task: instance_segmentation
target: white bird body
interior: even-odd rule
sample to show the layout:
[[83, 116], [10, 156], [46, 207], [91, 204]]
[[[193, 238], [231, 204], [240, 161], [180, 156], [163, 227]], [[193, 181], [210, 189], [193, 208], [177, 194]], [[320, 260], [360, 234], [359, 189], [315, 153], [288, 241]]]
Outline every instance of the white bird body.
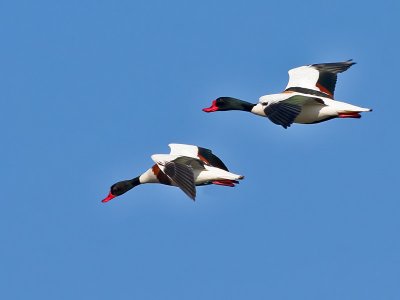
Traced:
[[171, 151], [170, 154], [154, 154], [151, 157], [155, 163], [152, 167], [140, 175], [130, 180], [121, 181], [111, 186], [109, 195], [101, 202], [107, 202], [138, 185], [148, 183], [154, 183], [177, 186], [194, 201], [196, 194], [196, 186], [203, 185], [213, 184], [234, 187], [244, 176], [232, 173], [228, 169], [222, 161], [208, 149], [192, 145], [178, 144], [170, 144]]
[[260, 116], [266, 117], [274, 123], [287, 128], [293, 123], [309, 124], [322, 122], [334, 118], [361, 118], [360, 112], [367, 112], [372, 110], [339, 101], [333, 99], [337, 78], [337, 74], [345, 71], [356, 63], [350, 60], [344, 62], [317, 64], [299, 67], [289, 70], [289, 80], [285, 89], [282, 93], [266, 95], [259, 98], [259, 102], [254, 104], [238, 99], [230, 97], [221, 97], [213, 101], [211, 107], [202, 110], [208, 112], [235, 110], [247, 111]]
[[150, 183], [160, 183], [160, 182], [155, 173], [154, 168], [155, 167], [152, 167], [139, 176], [139, 180], [141, 184]]
[[[293, 123], [305, 124], [316, 123], [332, 118], [351, 113], [367, 112], [371, 109], [357, 106], [344, 102], [339, 101], [326, 97], [317, 97], [322, 100], [323, 104], [315, 102], [305, 103], [302, 105], [302, 109], [298, 116], [294, 119]], [[251, 111], [251, 113], [264, 117], [266, 117], [265, 108], [269, 105], [277, 103], [288, 99], [296, 95], [307, 97], [311, 95], [295, 92], [287, 92], [285, 93], [265, 95], [259, 98], [259, 103], [255, 105]]]

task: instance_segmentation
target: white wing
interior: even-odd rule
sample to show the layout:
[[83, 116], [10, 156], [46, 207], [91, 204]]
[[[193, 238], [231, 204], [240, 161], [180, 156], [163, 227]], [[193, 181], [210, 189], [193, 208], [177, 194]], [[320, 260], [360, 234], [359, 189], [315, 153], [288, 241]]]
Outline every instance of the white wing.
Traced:
[[161, 154], [155, 154], [151, 156], [152, 160], [159, 166], [162, 171], [164, 170], [164, 167], [167, 162], [170, 162], [174, 160], [179, 157], [180, 157], [179, 155]]
[[303, 66], [289, 70], [288, 75], [289, 73], [289, 81], [285, 89], [285, 90], [292, 87], [300, 87], [310, 89], [317, 91], [321, 91], [317, 88], [316, 84], [318, 80], [319, 76], [319, 71], [314, 68], [310, 66]]
[[289, 70], [289, 81], [285, 91], [299, 92], [312, 95], [326, 97], [333, 99], [333, 97], [337, 80], [337, 74], [345, 71], [356, 63], [351, 60], [342, 62], [315, 64], [307, 66], [303, 66]]
[[168, 145], [170, 147], [171, 151], [170, 150], [170, 155], [184, 156], [191, 157], [198, 159], [198, 147], [193, 145], [181, 144], [172, 143]]
[[178, 144], [173, 143], [168, 145], [171, 149], [170, 155], [184, 156], [199, 159], [209, 165], [228, 171], [227, 166], [223, 163], [221, 159], [214, 154], [213, 154], [211, 150], [206, 148], [195, 146], [194, 145]]

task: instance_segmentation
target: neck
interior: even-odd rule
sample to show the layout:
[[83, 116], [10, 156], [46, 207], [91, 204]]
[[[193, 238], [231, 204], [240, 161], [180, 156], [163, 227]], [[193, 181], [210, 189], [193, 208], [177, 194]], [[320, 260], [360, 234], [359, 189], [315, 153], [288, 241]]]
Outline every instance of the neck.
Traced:
[[136, 177], [130, 180], [128, 180], [129, 185], [133, 186], [131, 188], [135, 187], [136, 186], [141, 184], [140, 179], [139, 181], [139, 176]]
[[250, 112], [253, 108], [256, 105], [236, 98], [228, 97], [226, 99], [229, 104], [229, 110], [239, 110], [246, 111]]
[[134, 178], [129, 180], [125, 180], [118, 183], [122, 188], [124, 191], [124, 193], [130, 190], [138, 185], [142, 184], [141, 183], [138, 176]]

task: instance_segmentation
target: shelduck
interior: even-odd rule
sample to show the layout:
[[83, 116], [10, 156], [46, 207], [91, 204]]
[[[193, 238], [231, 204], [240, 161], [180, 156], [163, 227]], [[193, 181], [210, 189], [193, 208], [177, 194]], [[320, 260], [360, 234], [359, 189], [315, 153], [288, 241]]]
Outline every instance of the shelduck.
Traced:
[[168, 144], [171, 150], [169, 154], [157, 154], [150, 156], [155, 163], [152, 167], [142, 174], [132, 179], [118, 182], [112, 185], [108, 195], [102, 202], [107, 202], [114, 198], [123, 194], [135, 187], [141, 184], [152, 183], [156, 183], [175, 186], [179, 187], [183, 192], [193, 200], [196, 198], [196, 186], [213, 184], [225, 186], [234, 187], [244, 176], [231, 173], [222, 161], [208, 149], [192, 145], [180, 144]]
[[260, 116], [266, 117], [272, 122], [285, 128], [290, 127], [292, 123], [311, 124], [323, 122], [335, 118], [361, 118], [360, 113], [372, 111], [372, 109], [360, 107], [347, 103], [334, 100], [334, 94], [337, 78], [337, 74], [345, 71], [356, 63], [351, 60], [341, 62], [316, 64], [299, 67], [289, 70], [289, 81], [285, 89], [282, 93], [267, 95], [260, 97], [258, 103], [254, 104], [238, 99], [230, 97], [220, 97], [212, 102], [211, 106], [202, 110], [208, 112], [235, 110], [247, 111]]

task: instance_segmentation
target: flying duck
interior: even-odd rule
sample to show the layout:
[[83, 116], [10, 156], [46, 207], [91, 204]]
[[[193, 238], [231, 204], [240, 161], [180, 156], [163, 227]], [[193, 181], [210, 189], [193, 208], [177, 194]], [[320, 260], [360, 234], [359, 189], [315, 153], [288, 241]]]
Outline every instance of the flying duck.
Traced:
[[276, 124], [284, 127], [285, 129], [293, 123], [310, 124], [322, 122], [335, 118], [361, 118], [360, 112], [368, 112], [373, 110], [356, 106], [347, 103], [334, 100], [334, 92], [337, 79], [337, 74], [345, 71], [356, 63], [351, 60], [342, 62], [315, 64], [299, 67], [289, 70], [289, 81], [285, 89], [282, 93], [267, 95], [260, 97], [258, 104], [253, 104], [245, 101], [230, 97], [220, 97], [212, 102], [211, 107], [202, 109], [205, 112], [209, 112], [235, 110], [240, 110], [247, 111], [260, 116], [266, 117]]
[[112, 199], [125, 193], [136, 186], [147, 183], [156, 183], [175, 186], [179, 187], [183, 192], [193, 200], [195, 200], [196, 194], [196, 190], [195, 186], [199, 186], [212, 184], [233, 187], [240, 182], [237, 181], [244, 178], [244, 176], [231, 173], [222, 161], [208, 149], [192, 145], [180, 144], [168, 144], [171, 150], [169, 154], [157, 154], [150, 156], [155, 163], [152, 167], [142, 174], [132, 179], [118, 182], [112, 185], [108, 196], [101, 201], [104, 203]]

